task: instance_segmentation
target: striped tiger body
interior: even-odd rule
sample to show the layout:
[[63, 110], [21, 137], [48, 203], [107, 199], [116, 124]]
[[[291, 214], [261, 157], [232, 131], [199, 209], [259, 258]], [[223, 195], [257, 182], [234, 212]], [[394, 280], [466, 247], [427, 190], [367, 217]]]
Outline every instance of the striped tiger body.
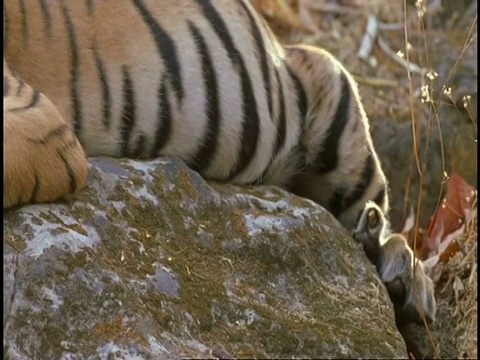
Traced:
[[324, 50], [305, 46], [281, 47], [263, 21], [246, 1], [218, 0], [165, 0], [161, 1], [129, 0], [80, 1], [76, 0], [7, 0], [4, 6], [6, 60], [36, 89], [47, 96], [69, 122], [88, 156], [102, 155], [143, 159], [177, 155], [206, 178], [242, 185], [260, 183], [285, 187], [326, 207], [347, 227], [353, 228], [366, 201], [373, 200], [386, 212], [388, 208], [386, 180], [372, 145], [367, 120], [353, 79], [338, 61]]
[[353, 78], [337, 60], [325, 50], [303, 45], [282, 47], [246, 0], [5, 0], [4, 5], [5, 53], [4, 67], [5, 139], [4, 208], [24, 203], [53, 201], [82, 187], [85, 183], [87, 163], [85, 155], [149, 159], [164, 156], [178, 156], [207, 179], [238, 184], [269, 184], [283, 187], [312, 200], [328, 209], [368, 247], [375, 247], [383, 255], [373, 262], [391, 285], [399, 283], [408, 288], [402, 293], [394, 289], [399, 309], [415, 307], [410, 298], [397, 298], [411, 292], [408, 284], [420, 283], [424, 304], [434, 304], [433, 292], [422, 282], [402, 281], [412, 269], [413, 261], [395, 262], [395, 271], [385, 271], [398, 253], [407, 258], [411, 251], [377, 244], [381, 236], [370, 234], [376, 223], [367, 221], [377, 211], [382, 215], [388, 211], [387, 183], [371, 141], [368, 122]]

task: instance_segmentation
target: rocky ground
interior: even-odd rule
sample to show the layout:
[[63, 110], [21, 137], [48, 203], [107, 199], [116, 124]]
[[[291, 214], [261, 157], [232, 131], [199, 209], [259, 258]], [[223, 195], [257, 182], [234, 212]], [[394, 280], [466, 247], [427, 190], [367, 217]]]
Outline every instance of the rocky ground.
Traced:
[[159, 159], [148, 162], [99, 158], [91, 160], [89, 184], [80, 194], [63, 203], [29, 206], [10, 211], [4, 217], [4, 358], [13, 360], [46, 359], [107, 359], [258, 358], [406, 358], [405, 344], [395, 326], [393, 310], [385, 289], [362, 249], [332, 215], [316, 204], [275, 188], [263, 187], [240, 188], [227, 185], [209, 184], [182, 162], [174, 159]]

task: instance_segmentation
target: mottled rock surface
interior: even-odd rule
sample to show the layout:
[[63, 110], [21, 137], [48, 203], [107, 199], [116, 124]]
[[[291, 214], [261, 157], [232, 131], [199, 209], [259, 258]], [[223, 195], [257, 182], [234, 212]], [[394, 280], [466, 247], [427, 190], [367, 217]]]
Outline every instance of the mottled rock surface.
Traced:
[[208, 183], [178, 160], [161, 159], [150, 163], [99, 158], [93, 159], [88, 187], [77, 196], [63, 203], [31, 206], [6, 212], [4, 218], [4, 357], [12, 359], [132, 359], [227, 358], [397, 358], [406, 356], [404, 343], [395, 326], [392, 307], [374, 269], [359, 246], [329, 213], [316, 204], [271, 187], [242, 188]]

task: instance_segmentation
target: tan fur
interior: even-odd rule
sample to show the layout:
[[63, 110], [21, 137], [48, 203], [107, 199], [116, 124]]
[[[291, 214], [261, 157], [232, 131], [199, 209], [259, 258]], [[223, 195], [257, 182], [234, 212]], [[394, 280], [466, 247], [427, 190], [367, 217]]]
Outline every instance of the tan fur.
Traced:
[[[68, 162], [74, 179], [74, 191], [81, 189], [85, 185], [88, 164], [82, 147], [53, 104], [43, 95], [39, 94], [38, 104], [31, 108], [26, 108], [33, 97], [34, 91], [28, 84], [21, 85], [19, 78], [14, 76], [4, 60], [4, 80], [8, 85], [8, 92], [4, 98], [4, 209], [31, 201], [36, 202], [48, 202], [56, 200], [60, 197], [71, 192], [71, 180], [62, 157]], [[65, 125], [64, 135], [60, 137], [50, 136], [47, 143], [42, 143], [49, 135], [51, 131]]]

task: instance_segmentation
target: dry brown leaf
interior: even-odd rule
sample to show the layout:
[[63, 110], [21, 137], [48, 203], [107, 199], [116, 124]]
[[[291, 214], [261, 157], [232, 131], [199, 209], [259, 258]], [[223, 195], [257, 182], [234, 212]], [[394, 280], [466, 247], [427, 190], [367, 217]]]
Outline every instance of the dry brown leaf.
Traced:
[[473, 206], [477, 193], [475, 188], [470, 185], [459, 175], [453, 170], [448, 182], [446, 194], [441, 204], [434, 214], [429, 220], [425, 229], [419, 228], [416, 242], [414, 241], [415, 215], [412, 207], [408, 216], [404, 223], [401, 233], [407, 237], [409, 245], [415, 252], [416, 256], [424, 261], [424, 265], [429, 269], [433, 268], [439, 261], [446, 262], [459, 251], [464, 251], [461, 242], [463, 240], [466, 227], [471, 221], [477, 217], [476, 206]]
[[473, 215], [472, 210], [472, 201], [476, 194], [475, 188], [470, 185], [459, 175], [453, 170], [448, 182], [446, 194], [435, 214], [430, 218], [426, 228], [427, 230], [426, 237], [422, 244], [422, 255], [428, 257], [438, 255], [441, 261], [446, 261], [454, 254], [460, 250], [458, 240], [463, 232], [465, 223]]

